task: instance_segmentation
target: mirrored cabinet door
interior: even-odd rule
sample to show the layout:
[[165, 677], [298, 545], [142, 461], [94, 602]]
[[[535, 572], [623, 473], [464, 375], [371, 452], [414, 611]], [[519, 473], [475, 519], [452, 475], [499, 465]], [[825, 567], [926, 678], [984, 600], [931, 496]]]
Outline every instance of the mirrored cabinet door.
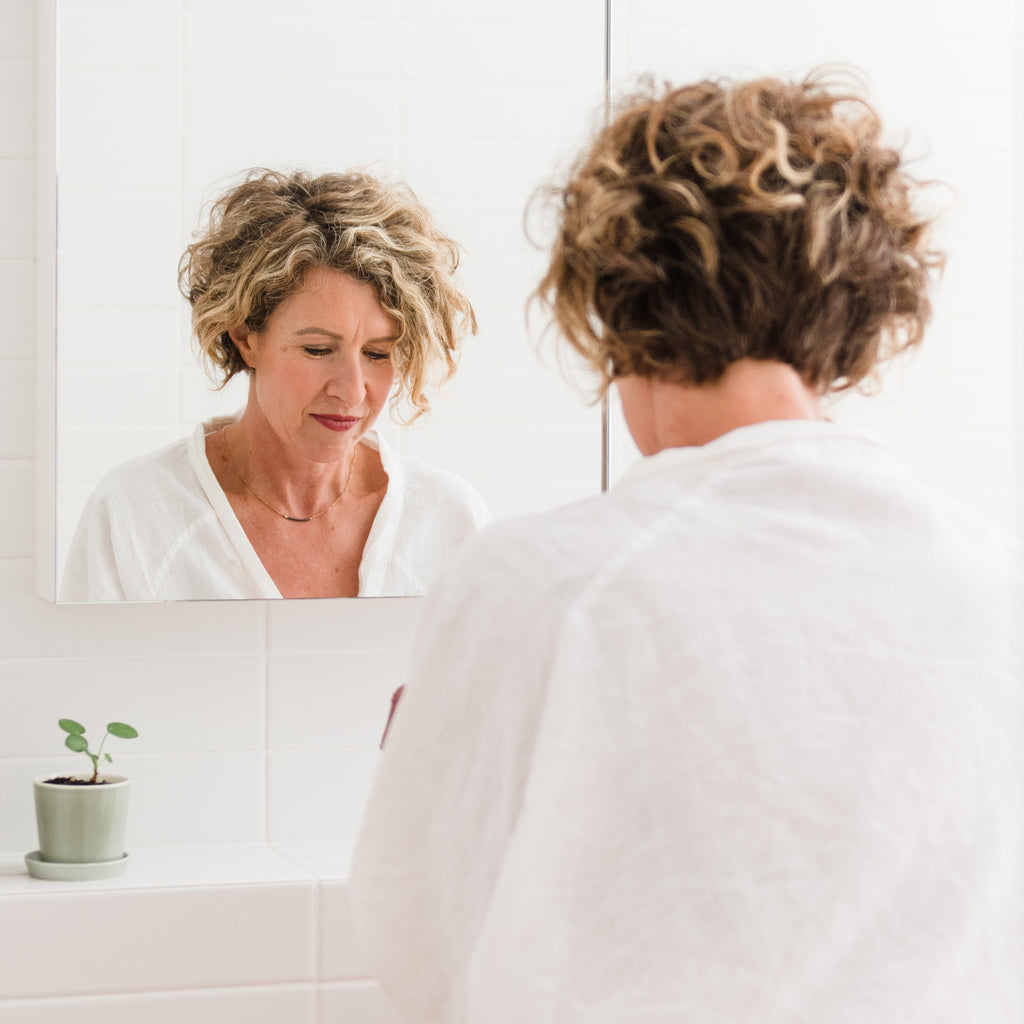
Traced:
[[208, 204], [250, 167], [321, 172], [361, 167], [384, 177], [404, 179], [463, 249], [461, 275], [480, 321], [478, 336], [466, 338], [460, 370], [437, 398], [428, 422], [408, 428], [381, 422], [381, 431], [395, 449], [461, 475], [475, 485], [496, 518], [539, 510], [598, 492], [601, 478], [600, 412], [559, 376], [553, 352], [537, 351], [543, 317], [527, 318], [528, 299], [543, 271], [544, 255], [526, 236], [525, 212], [532, 196], [562, 168], [603, 115], [606, 17], [604, 0], [496, 5], [459, 0], [240, 2], [236, 0], [56, 0], [57, 44], [56, 557], [58, 576], [84, 503], [109, 468], [190, 435], [199, 421], [240, 410], [246, 400], [243, 379], [215, 391], [201, 369], [192, 344], [188, 306], [177, 290], [177, 263]]

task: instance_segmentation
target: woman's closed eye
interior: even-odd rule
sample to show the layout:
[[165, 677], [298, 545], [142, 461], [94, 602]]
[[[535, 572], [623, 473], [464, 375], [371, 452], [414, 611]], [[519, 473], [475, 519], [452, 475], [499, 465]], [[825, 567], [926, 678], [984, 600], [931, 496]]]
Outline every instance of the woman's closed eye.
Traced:
[[323, 357], [329, 355], [333, 351], [329, 348], [313, 346], [304, 346], [303, 351], [310, 356], [319, 357]]

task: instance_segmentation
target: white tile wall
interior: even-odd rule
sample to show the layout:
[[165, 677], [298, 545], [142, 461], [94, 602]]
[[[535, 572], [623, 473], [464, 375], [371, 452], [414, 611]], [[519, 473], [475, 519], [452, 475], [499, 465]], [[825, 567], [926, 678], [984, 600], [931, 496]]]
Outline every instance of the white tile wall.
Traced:
[[[1020, 76], [1014, 77], [1016, 7], [1012, 0], [985, 0], [984, 9], [951, 3], [824, 5], [791, 0], [768, 7], [749, 0], [697, 9], [667, 0], [615, 0], [613, 27], [613, 79], [622, 90], [643, 71], [677, 83], [706, 75], [798, 74], [827, 62], [847, 63], [859, 68], [893, 142], [904, 142], [917, 176], [947, 183], [927, 199], [943, 211], [935, 241], [949, 252], [948, 265], [934, 292], [935, 317], [918, 357], [886, 374], [882, 396], [868, 401], [852, 395], [833, 406], [830, 415], [881, 430], [922, 478], [1009, 529], [1019, 522], [1022, 460], [1019, 432], [1022, 380], [1015, 340], [1014, 214], [1019, 209], [1020, 131], [1008, 131], [1020, 102]], [[619, 430], [614, 438], [614, 477], [638, 456]]]
[[[392, 685], [399, 679], [418, 615], [416, 601], [237, 603], [117, 607], [55, 606], [34, 596], [33, 447], [35, 121], [30, 117], [36, 61], [36, 0], [0, 0], [0, 541], [0, 849], [23, 852], [35, 844], [27, 779], [65, 763], [54, 719], [68, 714], [90, 723], [125, 717], [141, 729], [138, 746], [117, 755], [136, 777], [132, 844], [324, 838], [352, 834], [371, 774]], [[161, 37], [153, 71], [99, 32], [103, 60], [75, 71], [82, 86], [110, 63], [127, 62], [118, 87], [141, 130], [128, 134], [97, 111], [82, 113], [104, 132], [64, 136], [61, 163], [93, 197], [61, 226], [85, 247], [70, 256], [86, 284], [69, 284], [61, 358], [94, 387], [107, 370], [131, 375], [162, 366], [178, 375], [189, 360], [173, 285], [176, 244], [161, 248], [170, 213], [161, 196], [184, 180], [193, 200], [244, 151], [246, 164], [306, 150], [328, 165], [366, 151], [399, 165], [475, 250], [499, 258], [491, 272], [466, 264], [479, 293], [482, 332], [467, 355], [467, 371], [505, 375], [526, 393], [498, 396], [504, 418], [536, 401], [553, 425], [481, 425], [468, 439], [439, 415], [431, 452], [479, 477], [481, 490], [504, 509], [523, 511], [592, 491], [598, 461], [594, 434], [547, 378], [533, 377], [520, 300], [508, 301], [500, 282], [507, 274], [525, 295], [538, 262], [521, 243], [521, 206], [494, 194], [493, 169], [521, 196], [538, 184], [538, 175], [572, 148], [600, 93], [581, 84], [603, 60], [590, 52], [604, 10], [595, 0], [526, 0], [514, 5], [401, 0], [401, 16], [420, 28], [403, 36], [406, 81], [386, 101], [422, 125], [434, 115], [419, 98], [445, 67], [462, 90], [461, 119], [444, 112], [450, 138], [432, 141], [423, 126], [398, 149], [366, 110], [379, 111], [365, 91], [343, 89], [329, 98], [342, 111], [353, 104], [354, 137], [308, 129], [280, 102], [239, 151], [225, 126], [210, 122], [184, 139], [155, 129], [143, 108], [158, 101], [180, 111], [184, 98], [158, 66], [172, 59], [172, 39]], [[616, 71], [650, 69], [682, 79], [736, 60], [768, 71], [839, 55], [871, 64], [881, 105], [894, 121], [927, 126], [931, 156], [959, 186], [959, 205], [949, 228], [958, 250], [942, 288], [930, 350], [915, 362], [900, 404], [867, 406], [849, 415], [877, 420], [924, 475], [1000, 521], [1013, 519], [1024, 478], [1021, 379], [1013, 352], [1024, 340], [1012, 295], [1024, 276], [1020, 182], [1024, 74], [1009, 95], [1005, 70], [978, 54], [1024, 53], [1024, 39], [1008, 2], [905, 4], [863, 0], [850, 27], [837, 6], [798, 0], [695, 7], [666, 0], [616, 0]], [[284, 882], [224, 918], [219, 940], [270, 926], [294, 935], [294, 961], [269, 965], [247, 950], [229, 977], [204, 973], [200, 947], [144, 962], [120, 995], [74, 996], [74, 1014], [84, 1021], [273, 1020], [355, 1019], [367, 1024], [391, 1020], [372, 983], [347, 980], [344, 934], [322, 944], [327, 986], [310, 985], [314, 942], [306, 897]], [[532, 102], [552, 96], [551, 111], [531, 138], [510, 139], [504, 121], [521, 133], [531, 125], [518, 109], [496, 105], [496, 84], [516, 74], [511, 46], [492, 62], [463, 52], [467, 23], [488, 27], [497, 39], [538, 40], [550, 88], [523, 90]], [[67, 1017], [69, 984], [94, 992], [96, 983], [4, 959], [0, 1024], [46, 1024]], [[152, 922], [180, 915], [206, 897], [198, 887], [180, 904], [155, 892], [149, 918], [104, 893], [75, 896], [76, 906], [115, 944], [159, 932]], [[124, 188], [154, 197], [153, 222], [130, 251], [131, 290], [111, 289], [110, 249], [132, 238], [102, 216]], [[399, 4], [306, 0], [323, 22], [358, 21], [364, 42], [382, 26], [399, 35]], [[71, 942], [54, 916], [18, 910], [7, 896], [0, 910], [4, 936], [52, 931], [58, 945]], [[139, 16], [139, 0], [61, 0], [98, 33], [97, 9], [118, 25]], [[208, 0], [148, 0], [155, 18], [210, 17]], [[231, 82], [247, 88], [251, 109], [261, 110], [260, 78], [242, 68]], [[279, 4], [220, 0], [217, 12], [273, 11]], [[342, 914], [343, 894], [328, 886], [321, 906], [325, 921]], [[123, 437], [95, 425], [91, 437], [124, 458]], [[892, 66], [889, 33], [904, 33], [908, 56]], [[480, 212], [496, 210], [492, 228], [480, 229]], [[192, 421], [195, 402], [182, 400], [182, 421]], [[985, 74], [960, 75], [961, 58]], [[101, 333], [111, 341], [103, 352], [89, 342]], [[621, 430], [615, 440], [625, 460], [630, 448]], [[151, 448], [161, 428], [138, 435]], [[316, 95], [308, 80], [292, 97]], [[161, 991], [127, 993], [145, 983]], [[430, 60], [451, 39], [443, 61]]]

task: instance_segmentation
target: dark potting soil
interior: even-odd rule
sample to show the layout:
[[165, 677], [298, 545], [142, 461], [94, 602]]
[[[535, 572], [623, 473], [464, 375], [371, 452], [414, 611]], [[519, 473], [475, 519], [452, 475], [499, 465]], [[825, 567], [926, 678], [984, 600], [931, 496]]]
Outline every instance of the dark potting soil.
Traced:
[[82, 786], [105, 785], [107, 780], [99, 780], [95, 783], [90, 781], [63, 776], [50, 778], [45, 780], [48, 784], [56, 784], [72, 786]]

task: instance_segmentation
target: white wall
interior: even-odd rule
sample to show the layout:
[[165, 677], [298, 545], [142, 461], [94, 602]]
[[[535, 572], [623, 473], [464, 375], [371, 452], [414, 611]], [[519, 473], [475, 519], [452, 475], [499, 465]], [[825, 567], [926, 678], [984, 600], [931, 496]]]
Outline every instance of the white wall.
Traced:
[[[376, 758], [375, 743], [391, 691], [400, 682], [418, 605], [415, 601], [193, 603], [162, 606], [55, 606], [34, 596], [35, 342], [34, 288], [36, 3], [32, 0], [0, 0], [0, 477], [0, 849], [23, 851], [35, 847], [28, 781], [38, 773], [64, 767], [56, 718], [73, 716], [95, 728], [115, 717], [137, 725], [141, 739], [113, 748], [120, 765], [137, 779], [130, 841], [135, 845], [330, 838], [353, 830]], [[765, 8], [752, 4], [707, 7], [636, 2], [628, 9], [634, 24], [622, 41], [627, 69], [678, 62], [673, 78], [691, 77], [728, 56], [732, 64], [769, 71], [842, 55], [868, 66], [880, 105], [893, 122], [924, 128], [933, 166], [956, 175], [965, 188], [948, 234], [953, 256], [941, 296], [936, 335], [907, 378], [899, 404], [850, 414], [881, 424], [924, 473], [1003, 523], [1013, 519], [1019, 454], [1013, 419], [1020, 384], [1014, 361], [1010, 192], [1019, 173], [1010, 163], [1014, 96], [1006, 71], [1013, 31], [1009, 0], [918, 6], [913, 18], [895, 3], [861, 3], [857, 20], [847, 25], [809, 0], [785, 0]], [[466, 119], [464, 145], [472, 145], [474, 119]], [[984, 167], [987, 186], [979, 189], [975, 168]], [[315, 800], [333, 813], [314, 814]]]
[[[1014, 102], [1015, 0], [978, 0], [975, 4], [862, 0], [855, 4], [793, 0], [770, 4], [739, 0], [726, 4], [682, 4], [667, 0], [615, 0], [613, 76], [619, 89], [638, 73], [649, 72], [677, 83], [702, 77], [799, 74], [825, 62], [846, 63], [860, 69], [892, 141], [904, 141], [914, 175], [947, 183], [929, 199], [945, 211], [936, 231], [936, 244], [948, 251], [947, 269], [934, 290], [935, 312], [924, 346], [905, 364], [891, 367], [878, 397], [845, 397], [829, 411], [833, 418], [881, 430], [920, 477], [1010, 530], [1019, 516], [1021, 448], [1016, 427], [1021, 390], [1014, 316], [1014, 202], [1022, 172], [1019, 152], [1014, 160], [1014, 142], [1020, 139], [1020, 104]], [[631, 445], [619, 430], [615, 466], [618, 472], [635, 456]]]

